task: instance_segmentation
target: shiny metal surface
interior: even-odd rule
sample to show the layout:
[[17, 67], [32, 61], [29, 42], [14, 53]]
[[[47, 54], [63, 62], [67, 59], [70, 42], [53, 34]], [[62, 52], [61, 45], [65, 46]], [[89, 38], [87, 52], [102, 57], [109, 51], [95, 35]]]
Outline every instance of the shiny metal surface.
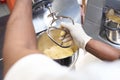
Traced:
[[55, 61], [61, 65], [69, 67], [71, 69], [73, 69], [75, 66], [76, 61], [78, 60], [79, 54], [79, 50], [77, 51], [71, 56], [61, 59], [56, 59]]
[[[71, 48], [73, 52], [73, 54], [65, 57], [64, 58], [60, 57], [62, 58], [57, 58], [57, 57], [53, 59], [52, 57], [52, 59], [61, 65], [69, 67], [71, 69], [73, 69], [75, 66], [75, 64], [78, 59], [79, 55], [79, 49], [74, 47], [76, 45], [72, 45]], [[37, 33], [37, 36], [38, 46], [37, 44], [38, 48], [38, 50], [43, 53], [44, 53], [45, 50], [49, 49], [54, 46], [57, 46], [57, 44], [56, 44], [52, 41], [50, 39], [47, 35], [46, 37], [47, 33], [46, 30], [41, 31], [38, 35]], [[67, 54], [63, 52], [63, 53], [60, 54]], [[39, 45], [43, 45], [44, 46], [39, 46]], [[51, 57], [49, 55], [46, 56]], [[66, 49], [67, 51], [67, 48], [63, 48]], [[43, 42], [42, 43], [42, 44], [39, 43]], [[43, 41], [44, 39], [44, 43]]]
[[[58, 13], [58, 15], [61, 15], [70, 17], [76, 22], [80, 22], [80, 12], [79, 3], [78, 5], [77, 0], [61, 0], [63, 1], [59, 0], [54, 0], [52, 3], [52, 7], [53, 11], [59, 12]], [[48, 24], [50, 20], [48, 17], [47, 19], [47, 17], [49, 13], [48, 14], [48, 9], [44, 9], [44, 12], [39, 12], [38, 14], [34, 15], [33, 16], [33, 22], [35, 30], [36, 34], [37, 33], [47, 28]]]
[[105, 33], [106, 37], [108, 40], [109, 41], [115, 44], [119, 44], [120, 46], [120, 28], [118, 23], [111, 21], [107, 21], [104, 25], [105, 29]]
[[[104, 8], [102, 12], [103, 16], [102, 17], [101, 23], [102, 21], [101, 25], [100, 32], [99, 36], [100, 34], [100, 39], [105, 42], [111, 45], [112, 46], [117, 48], [120, 49], [120, 32], [119, 17], [119, 12], [120, 8], [119, 10], [120, 5], [119, 7], [120, 2], [119, 4], [120, 1], [116, 0], [112, 1], [113, 0], [109, 0], [104, 2], [107, 2], [105, 3], [103, 8]], [[114, 15], [111, 15], [112, 14]]]
[[108, 44], [116, 48], [120, 49], [120, 45], [118, 44], [116, 44], [110, 41], [106, 36], [106, 31], [102, 31], [100, 34], [99, 39]]
[[116, 44], [120, 44], [120, 31], [118, 29], [117, 31], [107, 30], [106, 32], [106, 36], [108, 40], [109, 41]]

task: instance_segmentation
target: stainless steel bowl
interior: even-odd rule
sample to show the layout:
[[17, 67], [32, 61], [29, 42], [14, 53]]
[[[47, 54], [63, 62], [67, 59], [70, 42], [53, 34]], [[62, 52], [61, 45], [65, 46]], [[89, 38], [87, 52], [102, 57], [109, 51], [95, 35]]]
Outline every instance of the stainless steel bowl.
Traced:
[[105, 33], [108, 40], [113, 43], [116, 44], [120, 45], [120, 24], [110, 21], [109, 21], [105, 23], [105, 30], [106, 32]]
[[[37, 42], [38, 46], [40, 45], [42, 46], [38, 47], [38, 50], [43, 53], [44, 53], [44, 50], [47, 49], [48, 49], [54, 45], [56, 45], [51, 39], [50, 40], [48, 36], [46, 36], [45, 35], [47, 35], [46, 30], [45, 30], [41, 31], [41, 32], [37, 34], [37, 38], [38, 42], [37, 40], [38, 44]], [[52, 59], [55, 61], [64, 66], [66, 66], [70, 68], [73, 68], [74, 67], [79, 55], [79, 51], [78, 48], [73, 48], [73, 52], [75, 52], [71, 55], [63, 58], [56, 59]], [[38, 43], [41, 41], [42, 43]], [[44, 39], [43, 36], [45, 36]], [[42, 39], [41, 40], [41, 38], [42, 38]], [[44, 41], [45, 42], [43, 42], [43, 41]], [[64, 49], [65, 49], [65, 48], [64, 47]], [[49, 56], [48, 55], [48, 57], [49, 57]]]

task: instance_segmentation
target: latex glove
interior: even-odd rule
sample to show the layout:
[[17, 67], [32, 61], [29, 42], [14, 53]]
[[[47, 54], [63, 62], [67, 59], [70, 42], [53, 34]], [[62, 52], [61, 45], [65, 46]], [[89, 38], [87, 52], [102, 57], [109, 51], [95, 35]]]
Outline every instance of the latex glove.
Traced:
[[85, 1], [86, 5], [88, 0], [78, 0], [77, 0], [78, 4], [80, 4], [80, 5]]
[[82, 0], [77, 0], [78, 4], [82, 4]]
[[61, 25], [63, 27], [67, 28], [69, 30], [72, 37], [74, 41], [77, 46], [83, 49], [85, 49], [85, 47], [88, 42], [91, 38], [91, 37], [86, 34], [81, 25], [82, 24], [75, 23], [74, 25], [70, 23], [66, 23], [62, 22]]

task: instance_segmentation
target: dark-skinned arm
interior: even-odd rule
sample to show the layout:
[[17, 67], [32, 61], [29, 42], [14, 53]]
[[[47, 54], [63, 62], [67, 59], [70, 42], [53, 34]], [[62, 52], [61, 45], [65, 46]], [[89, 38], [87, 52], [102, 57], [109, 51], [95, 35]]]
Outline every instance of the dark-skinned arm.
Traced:
[[120, 50], [113, 47], [109, 45], [99, 41], [92, 39], [87, 43], [86, 48], [86, 50], [95, 56], [103, 60], [112, 61], [120, 58]]
[[[76, 23], [73, 25], [72, 25], [69, 23], [62, 22], [61, 25], [62, 26], [66, 28], [70, 31], [72, 37], [78, 47], [88, 51], [89, 52], [95, 56], [103, 60], [112, 61], [120, 58], [120, 50], [113, 47], [109, 45], [104, 43], [97, 40], [91, 39], [93, 38], [86, 34], [86, 33], [84, 29], [84, 27], [82, 27], [82, 25], [78, 23]], [[88, 26], [87, 26], [85, 27], [90, 27]]]
[[3, 51], [4, 67], [4, 75], [7, 72], [14, 63], [23, 57], [29, 55], [29, 54], [38, 53], [36, 45], [36, 36], [32, 22], [32, 0], [16, 0], [16, 3], [11, 15], [10, 16], [9, 20], [8, 20], [5, 36]]

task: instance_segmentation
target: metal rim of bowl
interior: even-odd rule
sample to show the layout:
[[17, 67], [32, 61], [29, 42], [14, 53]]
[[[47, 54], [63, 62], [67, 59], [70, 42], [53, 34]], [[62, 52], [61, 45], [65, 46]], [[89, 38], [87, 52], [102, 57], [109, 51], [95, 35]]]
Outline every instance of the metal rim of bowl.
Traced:
[[[114, 44], [119, 45], [120, 45], [120, 42], [114, 41], [116, 40], [111, 40], [109, 37], [109, 31], [113, 32], [114, 31], [120, 31], [120, 28], [118, 27], [117, 26], [120, 25], [120, 24], [117, 23], [110, 20], [111, 21], [108, 21], [104, 23], [105, 31], [105, 35], [108, 41], [109, 41]], [[116, 25], [116, 28], [109, 26], [108, 25], [109, 22], [115, 23]]]
[[112, 41], [108, 36], [108, 34], [104, 35], [106, 36], [107, 40], [116, 45], [120, 45], [120, 42]]
[[[73, 59], [74, 57], [74, 61], [72, 62], [73, 63], [68, 66], [70, 68], [68, 69], [73, 69], [75, 65], [76, 61], [77, 62], [79, 55], [79, 48], [74, 54], [74, 56]], [[42, 31], [41, 31], [36, 34], [37, 37], [39, 37], [41, 33], [43, 33], [47, 31], [47, 29], [46, 29]], [[71, 56], [72, 58], [73, 55]], [[70, 57], [69, 55], [68, 57]], [[63, 57], [62, 59], [64, 59]], [[54, 58], [53, 60], [55, 60]], [[66, 56], [66, 58], [67, 58], [67, 57]]]
[[114, 31], [119, 30], [120, 30], [120, 28], [119, 28], [115, 27], [117, 28], [110, 27], [107, 25], [108, 23], [107, 21], [104, 25], [105, 29]]
[[[105, 35], [107, 39], [107, 40], [116, 45], [120, 45], [120, 42], [116, 42], [116, 41], [110, 39], [108, 35], [108, 30], [110, 29], [105, 29]], [[116, 30], [112, 30], [110, 31], [114, 31]]]

